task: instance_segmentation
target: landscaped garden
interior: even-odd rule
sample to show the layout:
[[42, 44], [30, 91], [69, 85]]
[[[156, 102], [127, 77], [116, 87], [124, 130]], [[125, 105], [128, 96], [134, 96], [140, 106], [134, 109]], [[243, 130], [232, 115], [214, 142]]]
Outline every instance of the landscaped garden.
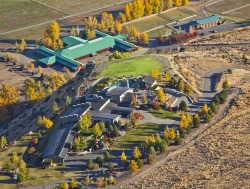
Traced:
[[161, 63], [151, 58], [137, 58], [130, 60], [126, 60], [116, 63], [111, 64], [107, 66], [107, 69], [106, 69], [101, 73], [99, 77], [113, 76], [113, 77], [132, 76], [136, 76], [140, 74], [150, 74], [152, 70], [156, 70], [160, 71], [162, 66], [161, 67]]

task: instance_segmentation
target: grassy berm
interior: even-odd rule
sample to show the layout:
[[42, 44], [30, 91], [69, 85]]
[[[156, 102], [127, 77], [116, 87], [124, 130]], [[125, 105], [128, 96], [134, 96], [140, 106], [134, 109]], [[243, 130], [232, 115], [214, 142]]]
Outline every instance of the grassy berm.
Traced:
[[162, 165], [152, 169], [144, 174], [140, 174], [129, 182], [123, 184], [120, 188], [128, 188], [132, 189], [136, 188], [153, 189], [165, 188], [174, 189], [178, 188], [199, 189], [222, 188], [233, 189], [238, 188], [245, 189], [250, 187], [250, 139], [249, 141], [250, 134], [250, 108], [250, 94], [249, 92], [250, 86], [249, 82], [247, 82], [240, 86], [241, 93], [237, 97], [225, 116], [218, 122], [203, 133], [192, 143], [181, 149], [180, 153], [176, 153], [172, 158], [165, 161]]

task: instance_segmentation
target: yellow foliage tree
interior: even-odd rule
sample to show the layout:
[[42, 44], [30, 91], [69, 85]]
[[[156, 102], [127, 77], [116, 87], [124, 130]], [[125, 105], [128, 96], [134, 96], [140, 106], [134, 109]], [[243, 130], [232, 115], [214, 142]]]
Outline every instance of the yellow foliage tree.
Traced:
[[186, 129], [187, 128], [189, 123], [186, 115], [183, 114], [180, 121], [180, 128]]
[[98, 137], [102, 135], [102, 132], [98, 123], [97, 122], [93, 128], [93, 133], [95, 137]]
[[33, 65], [35, 64], [31, 62], [28, 66], [31, 70], [32, 69], [36, 66]]
[[119, 14], [117, 18], [117, 22], [118, 21], [121, 23], [125, 23], [127, 20], [126, 15], [123, 13], [119, 13]]
[[0, 147], [3, 148], [7, 143], [7, 141], [5, 137], [3, 135], [0, 139]]
[[48, 118], [45, 117], [45, 116], [41, 116], [38, 118], [37, 125], [45, 127], [47, 129], [51, 128], [53, 126], [53, 122]]
[[130, 7], [129, 5], [125, 5], [125, 10], [124, 10], [127, 21], [131, 21], [132, 17], [131, 18]]
[[164, 135], [163, 133], [164, 138], [169, 138], [167, 139], [174, 140], [176, 137], [176, 133], [174, 129], [172, 128], [173, 129], [169, 129], [167, 126], [165, 130], [164, 131]]
[[106, 28], [105, 24], [103, 20], [101, 20], [101, 21], [98, 25], [98, 29], [101, 30], [105, 30]]
[[139, 168], [137, 164], [138, 163], [133, 160], [131, 160], [129, 166], [130, 173], [131, 172], [137, 172]]
[[203, 108], [202, 109], [202, 113], [204, 114], [208, 114], [209, 109], [207, 105], [208, 104], [204, 104]]
[[151, 0], [144, 0], [145, 10], [144, 11], [144, 15], [147, 16], [152, 14], [153, 12], [153, 7], [150, 3], [149, 1]]
[[151, 76], [155, 78], [158, 78], [159, 72], [158, 70], [154, 70], [151, 72]]
[[188, 5], [189, 1], [190, 0], [182, 0], [182, 5]]
[[73, 188], [75, 188], [77, 186], [77, 182], [75, 178], [72, 178], [70, 183], [70, 187]]
[[161, 103], [165, 103], [167, 100], [166, 95], [163, 89], [162, 88], [158, 90], [157, 93], [157, 97]]
[[39, 66], [38, 69], [38, 73], [42, 74], [43, 72], [43, 70], [41, 66]]
[[170, 73], [166, 72], [165, 74], [165, 78], [168, 82], [171, 78], [171, 77]]
[[131, 29], [131, 36], [135, 38], [138, 37], [138, 32], [136, 28], [132, 26]]
[[178, 85], [178, 89], [181, 91], [184, 91], [184, 84], [182, 80], [181, 80]]
[[127, 159], [127, 155], [126, 157], [124, 150], [121, 155], [121, 159], [124, 163]]
[[146, 138], [146, 142], [148, 146], [155, 146], [156, 140], [154, 136], [155, 135], [152, 135]]
[[182, 5], [182, 0], [175, 0], [175, 7], [178, 7]]
[[144, 43], [144, 45], [148, 44], [148, 39], [149, 41], [148, 36], [149, 35], [145, 32], [144, 31], [141, 35], [141, 40], [143, 45]]
[[133, 156], [135, 159], [139, 159], [141, 157], [141, 153], [139, 149], [136, 147], [135, 148], [133, 154]]
[[116, 21], [114, 27], [114, 28], [117, 33], [120, 33], [122, 30], [122, 24], [120, 22]]

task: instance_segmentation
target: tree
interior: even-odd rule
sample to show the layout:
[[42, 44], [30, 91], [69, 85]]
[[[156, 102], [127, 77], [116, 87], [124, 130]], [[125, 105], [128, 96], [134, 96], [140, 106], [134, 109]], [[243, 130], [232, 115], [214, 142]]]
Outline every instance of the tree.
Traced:
[[39, 66], [38, 69], [38, 73], [42, 74], [43, 72], [43, 70], [41, 66]]
[[125, 6], [125, 10], [124, 10], [126, 18], [127, 21], [131, 21], [132, 17], [131, 19], [130, 7], [127, 3]]
[[5, 57], [8, 63], [10, 60], [12, 55], [8, 52], [6, 52]]
[[185, 129], [187, 128], [189, 124], [187, 118], [187, 116], [183, 114], [180, 121], [180, 128]]
[[176, 133], [174, 129], [175, 128], [169, 129], [169, 127], [166, 127], [164, 131], [163, 138], [164, 136], [164, 139], [174, 140], [176, 137]]
[[153, 7], [150, 3], [149, 0], [144, 0], [145, 9], [144, 10], [144, 15], [146, 16], [151, 15], [153, 11]]
[[175, 7], [178, 7], [182, 5], [182, 0], [175, 0]]
[[125, 23], [127, 19], [125, 14], [120, 12], [117, 18], [117, 22], [118, 21], [121, 23]]
[[18, 164], [20, 159], [19, 158], [17, 155], [18, 154], [14, 151], [13, 150], [12, 155], [10, 159], [12, 163], [17, 164]]
[[230, 86], [227, 80], [226, 78], [222, 84], [222, 88], [224, 89], [228, 89]]
[[61, 70], [64, 72], [64, 76], [67, 81], [71, 79], [72, 78], [70, 70], [66, 67], [65, 67]]
[[86, 178], [85, 176], [84, 183], [87, 187], [90, 183], [91, 181], [91, 180], [89, 176], [87, 176]]
[[175, 78], [173, 77], [171, 77], [170, 84], [171, 87], [176, 87], [177, 86], [177, 82]]
[[167, 81], [169, 81], [171, 77], [170, 73], [166, 72], [165, 75], [166, 82]]
[[198, 114], [195, 114], [193, 117], [193, 126], [196, 128], [200, 126], [200, 119]]
[[139, 159], [141, 157], [141, 153], [139, 149], [136, 147], [135, 148], [133, 154], [134, 159]]
[[204, 122], [207, 123], [209, 123], [211, 120], [211, 116], [209, 114], [205, 114], [204, 118]]
[[216, 114], [217, 112], [218, 114], [218, 111], [215, 103], [213, 102], [210, 103], [210, 108], [212, 111], [212, 112]]
[[160, 6], [161, 8], [161, 4], [160, 0], [154, 0], [153, 3], [153, 13], [158, 13], [162, 10], [161, 9]]
[[60, 110], [60, 108], [56, 102], [54, 102], [52, 108], [53, 112], [56, 113]]
[[167, 100], [164, 90], [162, 88], [158, 90], [157, 91], [157, 97], [161, 103], [165, 103]]
[[109, 182], [111, 185], [116, 184], [116, 179], [111, 175], [109, 178]]
[[186, 101], [182, 100], [179, 105], [179, 110], [182, 111], [187, 111], [187, 105]]
[[3, 135], [0, 139], [0, 144], [1, 148], [5, 148], [4, 147], [7, 143], [7, 141], [5, 137]]
[[129, 168], [130, 172], [137, 172], [139, 168], [136, 161], [132, 160], [131, 160], [129, 164]]
[[114, 28], [117, 33], [120, 33], [122, 30], [122, 25], [119, 21], [115, 21], [115, 23]]
[[112, 159], [112, 158], [111, 154], [107, 151], [104, 153], [104, 157], [105, 161], [108, 161]]
[[127, 159], [127, 155], [126, 157], [124, 150], [121, 155], [121, 159], [124, 163]]
[[88, 129], [92, 124], [91, 117], [92, 116], [88, 113], [84, 115], [83, 116], [78, 123], [77, 126], [80, 131], [80, 132], [84, 133], [82, 132], [88, 131]]
[[156, 141], [154, 135], [152, 135], [146, 138], [146, 144], [149, 146], [147, 147], [154, 146], [155, 146]]
[[72, 178], [69, 185], [70, 185], [71, 188], [73, 188], [77, 187], [77, 182], [75, 178]]
[[179, 80], [178, 83], [178, 88], [180, 91], [184, 91], [184, 84], [182, 80]]
[[148, 102], [147, 96], [146, 93], [142, 93], [141, 98], [142, 103], [147, 104]]
[[135, 127], [138, 127], [139, 126], [139, 122], [135, 117], [133, 111], [130, 115], [130, 124]]
[[101, 20], [101, 21], [98, 25], [98, 29], [101, 30], [105, 30], [106, 28], [105, 24], [103, 20]]
[[192, 94], [193, 90], [191, 86], [190, 85], [186, 84], [184, 89], [184, 93], [188, 95], [189, 96]]
[[181, 145], [182, 144], [182, 140], [180, 136], [177, 136], [175, 140], [175, 144], [177, 145]]
[[133, 26], [131, 28], [131, 34], [130, 35], [135, 38], [138, 37], [138, 33], [137, 29]]
[[99, 157], [96, 157], [96, 164], [97, 162], [99, 166], [102, 167], [103, 165], [103, 160], [101, 156], [97, 156]]
[[72, 102], [72, 101], [71, 97], [67, 96], [66, 96], [65, 101], [67, 108]]
[[86, 165], [89, 170], [93, 169], [94, 165], [93, 167], [94, 164], [92, 159], [88, 159], [86, 163]]
[[182, 0], [182, 5], [187, 5], [189, 2], [189, 0]]
[[154, 70], [151, 72], [151, 76], [155, 78], [158, 78], [159, 72], [158, 70]]
[[40, 116], [38, 119], [37, 124], [38, 126], [42, 126], [46, 128], [47, 129], [51, 128], [53, 126], [53, 122], [48, 118], [47, 118], [44, 116]]
[[148, 36], [149, 35], [145, 32], [142, 32], [144, 33], [141, 33], [141, 40], [143, 41], [141, 41], [143, 45], [149, 44], [148, 43], [148, 39], [149, 41]]
[[93, 128], [93, 135], [96, 137], [100, 137], [102, 134], [102, 132], [98, 123], [97, 122]]
[[98, 187], [99, 187], [103, 186], [104, 180], [104, 178], [102, 177], [100, 177], [96, 179], [96, 183]]
[[58, 189], [68, 189], [69, 187], [70, 186], [66, 183], [63, 183], [63, 182], [59, 184]]
[[162, 140], [162, 142], [160, 146], [160, 149], [162, 153], [165, 153], [167, 149], [168, 145], [166, 141], [164, 140]]
[[108, 164], [108, 170], [111, 172], [115, 171], [114, 170], [114, 164], [110, 162]]
[[28, 66], [31, 70], [36, 66], [33, 65], [35, 64], [31, 62]]
[[173, 6], [173, 0], [167, 0], [166, 7], [167, 9], [171, 9]]
[[153, 146], [151, 146], [148, 154], [147, 160], [149, 164], [152, 164], [156, 155], [156, 154], [155, 150]]
[[77, 36], [78, 35], [77, 30], [75, 27], [72, 27], [70, 31], [70, 35], [73, 36]]
[[208, 111], [209, 109], [206, 103], [205, 103], [202, 109], [202, 113], [204, 114], [208, 114]]

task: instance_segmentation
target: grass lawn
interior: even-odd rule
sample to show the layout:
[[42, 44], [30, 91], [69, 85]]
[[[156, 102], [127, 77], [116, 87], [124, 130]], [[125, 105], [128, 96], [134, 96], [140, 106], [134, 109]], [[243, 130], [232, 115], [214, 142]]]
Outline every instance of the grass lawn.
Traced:
[[174, 31], [170, 28], [165, 26], [164, 27], [154, 30], [153, 30], [149, 32], [147, 32], [149, 37], [153, 37], [151, 38], [156, 37], [157, 37], [161, 35], [171, 34], [172, 31]]
[[161, 14], [161, 15], [166, 17], [166, 18], [168, 17], [173, 19], [177, 21], [184, 18], [191, 16], [192, 15], [188, 13], [177, 9], [173, 9], [175, 10], [171, 10], [167, 12]]
[[157, 27], [170, 23], [171, 21], [167, 19], [163, 18], [159, 16], [154, 16], [152, 17], [143, 19], [126, 25], [129, 27], [133, 27], [132, 26], [136, 27], [136, 28], [139, 32], [143, 32], [154, 28]]
[[99, 77], [110, 76], [116, 77], [127, 76], [134, 76], [145, 73], [151, 73], [152, 70], [161, 70], [161, 63], [151, 58], [136, 58], [134, 59], [121, 61], [121, 62], [111, 64], [107, 66], [107, 69], [102, 72], [99, 76]]
[[29, 0], [25, 1], [17, 0], [1, 0], [0, 13], [1, 11], [0, 24], [0, 32], [3, 32], [32, 25], [51, 20], [60, 18], [61, 17], [67, 15], [40, 4]]
[[180, 120], [180, 114], [174, 112], [170, 112], [165, 110], [150, 110], [149, 113], [150, 113], [155, 117], [163, 119], [169, 119]]
[[165, 127], [159, 125], [154, 123], [144, 123], [146, 124], [139, 125], [139, 126], [136, 130], [128, 131], [125, 136], [119, 138], [115, 141], [115, 145], [110, 149], [115, 150], [131, 149], [135, 147], [135, 146], [139, 146], [140, 143], [145, 141], [147, 136], [158, 133], [164, 131]]

